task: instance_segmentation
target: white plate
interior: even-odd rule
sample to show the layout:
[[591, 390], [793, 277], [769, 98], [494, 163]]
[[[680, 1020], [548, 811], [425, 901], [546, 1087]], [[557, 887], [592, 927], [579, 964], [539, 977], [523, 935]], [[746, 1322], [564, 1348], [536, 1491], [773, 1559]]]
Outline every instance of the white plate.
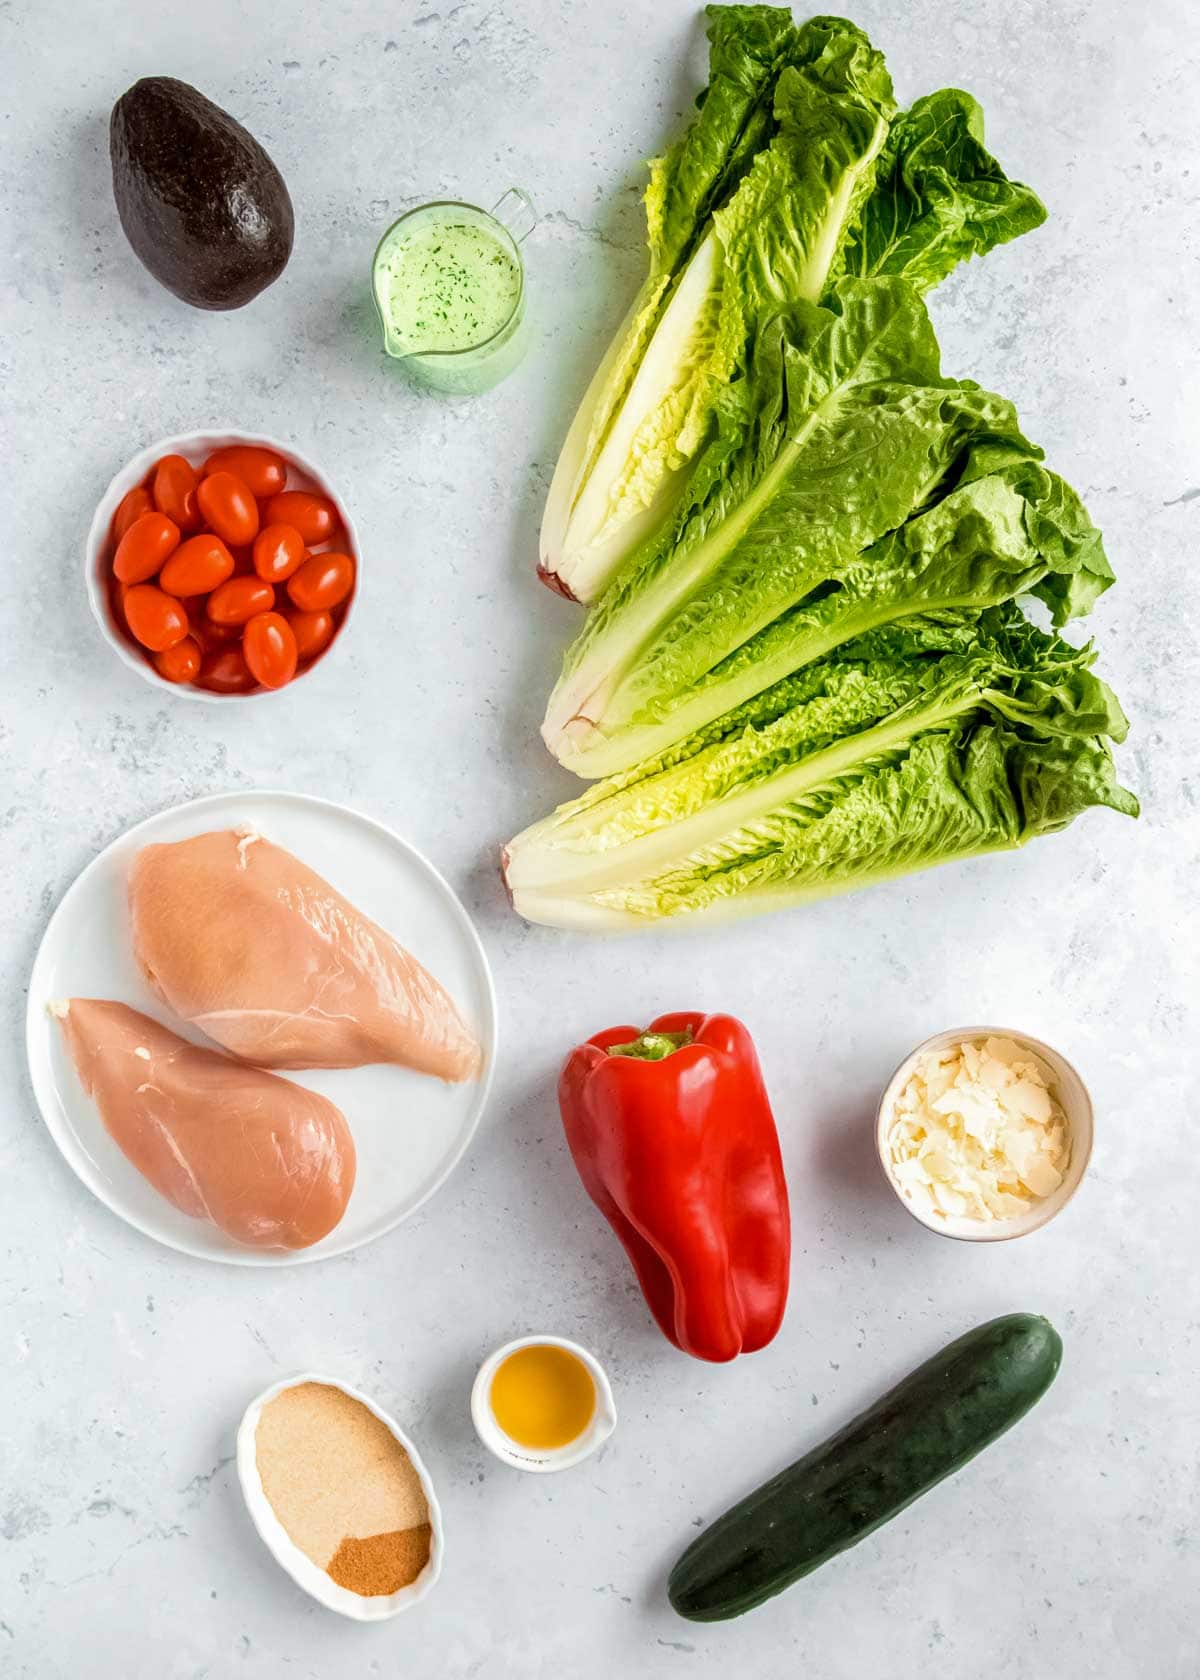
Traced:
[[[95, 857], [71, 886], [49, 922], [32, 969], [27, 1016], [27, 1053], [34, 1092], [50, 1133], [75, 1173], [104, 1204], [144, 1234], [189, 1255], [249, 1266], [282, 1266], [346, 1253], [392, 1229], [432, 1196], [460, 1160], [475, 1131], [487, 1100], [496, 1054], [496, 1000], [485, 953], [467, 914], [443, 878], [413, 847], [373, 819], [329, 801], [298, 794], [263, 791], [211, 796], [165, 811], [137, 825]], [[184, 1215], [157, 1193], [120, 1152], [82, 1088], [46, 1005], [53, 999], [87, 995], [126, 1002], [200, 1044], [202, 1036], [182, 1028], [144, 983], [133, 958], [125, 886], [133, 856], [145, 845], [249, 824], [302, 859], [414, 954], [447, 988], [484, 1045], [485, 1067], [479, 1082], [454, 1086], [392, 1065], [285, 1074], [335, 1101], [351, 1126], [357, 1153], [356, 1185], [341, 1223], [322, 1241], [302, 1251], [243, 1249], [211, 1225]]]

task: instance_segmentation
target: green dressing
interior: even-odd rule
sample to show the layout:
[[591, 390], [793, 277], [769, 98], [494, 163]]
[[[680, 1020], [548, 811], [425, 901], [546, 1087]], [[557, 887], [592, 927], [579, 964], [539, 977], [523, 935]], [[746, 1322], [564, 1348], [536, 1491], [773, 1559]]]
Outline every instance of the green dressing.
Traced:
[[511, 253], [488, 226], [460, 221], [426, 221], [401, 230], [382, 254], [377, 284], [392, 339], [402, 353], [462, 351], [483, 344], [500, 333], [513, 316], [521, 294], [521, 273]]
[[524, 269], [519, 245], [537, 222], [528, 194], [510, 187], [491, 212], [457, 201], [434, 201], [411, 210], [386, 230], [375, 253], [372, 275], [373, 294], [387, 354], [399, 360], [416, 383], [449, 395], [474, 395], [492, 388], [518, 365], [528, 342]]

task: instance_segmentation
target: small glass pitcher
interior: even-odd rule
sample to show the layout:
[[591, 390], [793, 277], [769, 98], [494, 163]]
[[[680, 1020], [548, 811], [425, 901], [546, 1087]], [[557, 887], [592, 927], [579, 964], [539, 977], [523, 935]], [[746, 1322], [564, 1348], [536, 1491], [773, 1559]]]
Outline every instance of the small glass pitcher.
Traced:
[[446, 394], [475, 395], [492, 388], [516, 368], [527, 348], [526, 281], [520, 246], [538, 221], [530, 196], [516, 187], [508, 189], [490, 212], [460, 201], [435, 201], [414, 208], [388, 227], [373, 258], [372, 293], [388, 356], [398, 359], [419, 383]]

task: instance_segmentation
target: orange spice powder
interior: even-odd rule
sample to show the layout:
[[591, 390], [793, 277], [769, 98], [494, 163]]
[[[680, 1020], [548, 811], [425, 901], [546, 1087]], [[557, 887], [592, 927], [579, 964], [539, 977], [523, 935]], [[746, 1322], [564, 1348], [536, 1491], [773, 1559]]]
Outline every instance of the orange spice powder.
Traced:
[[345, 1537], [327, 1568], [327, 1573], [339, 1585], [362, 1596], [387, 1596], [410, 1584], [421, 1574], [430, 1558], [432, 1532], [430, 1524], [424, 1523], [414, 1527], [376, 1535], [364, 1539]]

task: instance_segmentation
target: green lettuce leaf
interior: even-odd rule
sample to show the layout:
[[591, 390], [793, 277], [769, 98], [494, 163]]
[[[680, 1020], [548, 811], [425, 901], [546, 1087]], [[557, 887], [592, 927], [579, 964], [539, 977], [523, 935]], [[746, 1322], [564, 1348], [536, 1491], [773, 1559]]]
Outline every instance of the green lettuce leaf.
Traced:
[[746, 345], [767, 311], [805, 300], [816, 302], [839, 275], [904, 276], [922, 290], [937, 283], [959, 262], [1037, 225], [1045, 211], [1030, 190], [1008, 180], [982, 144], [982, 113], [971, 97], [952, 88], [927, 96], [897, 118], [887, 67], [861, 31], [841, 18], [817, 18], [797, 30], [776, 7], [710, 7], [710, 81], [698, 115], [682, 139], [653, 164], [646, 196], [649, 266], [647, 279], [588, 389], [560, 454], [544, 516], [539, 569], [548, 583], [579, 600], [594, 601], [629, 554], [671, 511], [686, 465], [710, 435], [718, 393], [744, 368]]
[[675, 275], [690, 256], [712, 211], [733, 191], [774, 130], [774, 86], [781, 68], [800, 57], [800, 35], [787, 8], [763, 5], [708, 6], [709, 81], [697, 101], [698, 113], [682, 137], [660, 157], [651, 161], [646, 200], [650, 277]]
[[975, 99], [958, 89], [943, 89], [919, 100], [894, 122], [877, 168], [875, 186], [841, 254], [840, 272], [861, 277], [884, 275], [904, 277], [924, 291], [938, 284], [960, 263], [1034, 229], [1045, 220], [1045, 207], [1030, 189], [1009, 179], [983, 145], [983, 113]]
[[[664, 742], [640, 737], [641, 723], [665, 724], [677, 705], [738, 650], [795, 607], [809, 609], [814, 592], [838, 585], [845, 595], [807, 624], [837, 640], [888, 616], [977, 600], [991, 534], [1013, 551], [1017, 587], [1041, 586], [1042, 576], [1059, 567], [1086, 581], [1075, 593], [1055, 583], [1057, 600], [1082, 600], [1109, 580], [1098, 537], [1066, 486], [1036, 467], [1040, 452], [1022, 436], [1011, 404], [968, 381], [944, 380], [929, 315], [916, 291], [903, 280], [843, 280], [825, 307], [802, 305], [769, 321], [759, 334], [749, 374], [723, 395], [717, 437], [697, 462], [675, 518], [635, 554], [590, 616], [570, 651], [548, 706], [542, 735], [558, 758], [584, 775], [631, 764]], [[869, 549], [957, 488], [1006, 470], [1008, 485], [991, 487], [990, 534], [962, 498], [929, 526], [913, 527], [886, 549]], [[924, 597], [913, 581], [932, 553], [942, 556]], [[727, 666], [712, 689], [720, 712], [740, 697], [718, 693]], [[739, 663], [738, 677], [753, 680], [754, 658]], [[822, 622], [841, 614], [847, 622], [840, 631]], [[1014, 591], [984, 593], [984, 603]], [[799, 642], [793, 664], [808, 656]]]
[[651, 161], [646, 195], [648, 269], [646, 278], [590, 383], [560, 453], [544, 513], [540, 570], [548, 582], [570, 594], [569, 571], [557, 572], [573, 507], [626, 396], [663, 311], [670, 289], [694, 252], [717, 205], [734, 192], [756, 155], [774, 134], [774, 93], [779, 71], [797, 54], [799, 34], [787, 10], [772, 6], [709, 6], [709, 84], [697, 100], [698, 113], [683, 136], [662, 156]]
[[1062, 827], [1093, 804], [1136, 815], [1137, 801], [1117, 784], [1107, 738], [1122, 739], [1127, 725], [1112, 692], [1091, 672], [1092, 653], [1044, 635], [1011, 608], [985, 610], [972, 625], [958, 614], [873, 632], [762, 695], [725, 720], [724, 734], [705, 731], [659, 759], [591, 789], [509, 843], [504, 870], [516, 910], [530, 920], [581, 929], [631, 928], [664, 918], [747, 914], [843, 891], [952, 859], [1013, 848]]
[[992, 441], [973, 447], [953, 489], [874, 543], [688, 686], [657, 694], [622, 724], [600, 726], [572, 740], [568, 763], [580, 774], [603, 777], [659, 752], [836, 647], [869, 630], [913, 615], [982, 610], [1026, 593], [1040, 596], [1051, 608], [1056, 624], [1087, 610], [1112, 577], [1098, 534], [1073, 491], [1029, 453]]
[[[623, 351], [610, 397], [593, 415], [563, 537], [564, 554], [575, 556], [571, 568], [558, 564], [556, 574], [579, 598], [592, 598], [633, 537], [660, 520], [687, 463], [709, 434], [715, 399], [742, 364], [748, 337], [767, 314], [799, 298], [817, 302], [870, 185], [893, 107], [887, 71], [861, 31], [835, 20], [819, 20], [799, 33], [804, 44], [817, 50], [803, 67], [787, 63], [774, 83], [774, 138], [757, 153], [733, 195], [709, 216], [701, 238], [651, 320], [642, 312], [637, 344]], [[650, 205], [652, 256], [677, 246], [657, 224], [657, 193], [652, 179]]]

